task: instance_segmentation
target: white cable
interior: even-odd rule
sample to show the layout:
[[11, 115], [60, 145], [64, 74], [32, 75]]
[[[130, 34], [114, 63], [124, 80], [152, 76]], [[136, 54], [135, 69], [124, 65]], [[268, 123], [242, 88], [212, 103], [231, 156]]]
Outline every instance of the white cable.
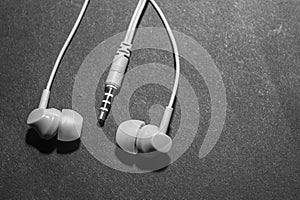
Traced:
[[138, 4], [137, 5], [133, 15], [132, 16], [130, 23], [128, 27], [124, 41], [125, 42], [130, 44], [133, 41], [129, 41], [130, 33], [132, 30], [133, 24], [137, 17], [138, 12], [140, 11], [141, 5], [141, 4], [143, 0], [139, 0]]
[[168, 107], [173, 107], [174, 102], [176, 94], [178, 89], [180, 72], [180, 64], [179, 53], [176, 41], [172, 31], [167, 20], [162, 11], [155, 1], [156, 0], [150, 0], [151, 4], [152, 4], [162, 20], [165, 27], [169, 35], [172, 45], [175, 56], [175, 62], [176, 72], [174, 84], [171, 97], [169, 103]]
[[[173, 49], [173, 51], [175, 55], [175, 68], [176, 72], [175, 77], [174, 84], [171, 97], [169, 103], [168, 107], [172, 108], [174, 103], [175, 97], [178, 89], [180, 72], [180, 64], [179, 53], [176, 41], [171, 28], [170, 27], [168, 22], [164, 14], [158, 5], [155, 1], [156, 0], [149, 0], [154, 7], [155, 9], [158, 13], [165, 27], [170, 38]], [[130, 43], [131, 45], [133, 40], [135, 31], [137, 27], [138, 22], [140, 19], [142, 13], [147, 2], [147, 0], [140, 0], [137, 6], [132, 18], [125, 37], [124, 42]]]
[[47, 84], [46, 91], [50, 91], [51, 87], [52, 84], [56, 73], [63, 56], [67, 49], [76, 31], [77, 30], [80, 23], [87, 8], [89, 1], [90, 0], [85, 0], [82, 7], [78, 17], [70, 33], [61, 50], [57, 58], [50, 76], [49, 80]]
[[137, 25], [141, 17], [141, 15], [144, 9], [147, 2], [147, 0], [140, 0], [131, 19], [131, 21], [126, 34], [124, 41], [125, 42], [129, 44], [133, 44], [132, 43]]

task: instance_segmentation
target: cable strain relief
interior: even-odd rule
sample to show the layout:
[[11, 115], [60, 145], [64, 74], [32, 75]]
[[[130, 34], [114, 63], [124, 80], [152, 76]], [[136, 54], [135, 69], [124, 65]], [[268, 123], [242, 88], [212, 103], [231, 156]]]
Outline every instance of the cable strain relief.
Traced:
[[50, 93], [50, 91], [46, 89], [44, 89], [40, 100], [39, 107], [40, 108], [46, 109], [48, 104]]
[[121, 86], [128, 64], [131, 53], [131, 49], [132, 45], [128, 43], [124, 42], [122, 42], [119, 48], [116, 52], [116, 53], [112, 62], [111, 68], [107, 77], [106, 82], [107, 85], [112, 85], [118, 88]]
[[164, 114], [161, 121], [159, 129], [161, 133], [166, 134], [166, 133], [168, 129], [171, 118], [173, 112], [173, 108], [171, 107], [166, 107], [164, 113]]
[[125, 57], [129, 59], [131, 55], [131, 52], [132, 44], [128, 43], [124, 41], [120, 44], [120, 46], [118, 50], [117, 49], [116, 55], [120, 55]]

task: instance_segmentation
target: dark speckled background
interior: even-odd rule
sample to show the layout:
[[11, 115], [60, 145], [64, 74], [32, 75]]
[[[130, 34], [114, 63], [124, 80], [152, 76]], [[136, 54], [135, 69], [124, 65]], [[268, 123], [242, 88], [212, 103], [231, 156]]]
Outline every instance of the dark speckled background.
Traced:
[[[300, 1], [290, 0], [199, 0], [170, 0], [158, 1], [173, 29], [182, 32], [198, 41], [210, 54], [220, 71], [226, 88], [228, 105], [226, 122], [219, 141], [209, 155], [200, 160], [197, 155], [203, 139], [207, 122], [203, 121], [204, 127], [200, 128], [192, 145], [182, 157], [165, 169], [158, 172], [139, 174], [124, 173], [111, 169], [99, 162], [90, 155], [84, 146], [77, 143], [63, 144], [53, 139], [47, 142], [40, 140], [32, 130], [25, 124], [28, 113], [37, 106], [41, 92], [45, 86], [57, 55], [77, 16], [83, 0], [49, 0], [45, 1], [33, 0], [1, 0], [0, 7], [1, 70], [0, 127], [0, 199], [164, 199], [300, 199], [300, 159], [299, 155], [300, 107]], [[91, 2], [83, 21], [64, 58], [53, 85], [50, 105], [59, 109], [72, 107], [71, 100], [74, 78], [82, 62], [92, 49], [107, 38], [126, 30], [137, 0], [100, 0]], [[155, 61], [173, 66], [172, 56], [167, 52], [151, 50], [134, 51], [132, 63], [137, 65]], [[193, 85], [202, 106], [209, 105], [209, 94], [202, 77], [189, 76], [189, 64], [182, 60], [187, 78]], [[162, 26], [154, 10], [149, 6], [140, 25], [141, 27]], [[138, 105], [131, 110], [134, 117], [147, 118], [139, 110]], [[203, 120], [208, 120], [210, 108], [202, 109]], [[146, 95], [140, 89], [136, 94], [141, 96]], [[114, 132], [106, 133], [112, 140]], [[130, 101], [139, 101], [137, 96]], [[200, 96], [197, 88], [202, 88]]]

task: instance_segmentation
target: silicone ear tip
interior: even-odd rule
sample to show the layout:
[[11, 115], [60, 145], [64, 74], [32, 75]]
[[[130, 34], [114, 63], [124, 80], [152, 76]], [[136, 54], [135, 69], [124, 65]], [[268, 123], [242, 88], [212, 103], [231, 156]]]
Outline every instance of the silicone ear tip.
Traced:
[[137, 152], [136, 145], [136, 138], [139, 131], [141, 127], [145, 125], [145, 122], [138, 120], [129, 120], [120, 124], [116, 133], [116, 143], [125, 151], [132, 154], [136, 154]]
[[38, 108], [40, 109], [36, 109], [32, 111], [29, 115], [27, 119], [27, 124], [30, 125], [35, 123], [42, 119], [42, 118], [44, 115], [44, 113], [45, 109], [44, 109]]
[[158, 127], [154, 125], [149, 124], [145, 126], [138, 132], [136, 144], [137, 148], [140, 153], [148, 153], [155, 150], [152, 143], [152, 138], [159, 132], [159, 128]]
[[166, 153], [169, 152], [172, 146], [172, 140], [169, 136], [165, 134], [159, 133], [160, 134], [156, 134], [152, 139], [152, 144], [154, 148], [158, 151], [162, 153]]
[[83, 122], [83, 118], [80, 114], [73, 110], [67, 109], [63, 109], [62, 111], [60, 123], [58, 133], [58, 137], [57, 139], [61, 141], [67, 142], [76, 140], [80, 138], [82, 129]]
[[59, 122], [60, 113], [61, 112], [56, 109], [52, 108], [53, 109], [47, 109], [40, 108], [33, 110], [29, 115], [27, 119], [27, 124], [31, 126], [37, 130], [42, 138], [47, 139], [49, 139], [54, 136], [57, 130]]

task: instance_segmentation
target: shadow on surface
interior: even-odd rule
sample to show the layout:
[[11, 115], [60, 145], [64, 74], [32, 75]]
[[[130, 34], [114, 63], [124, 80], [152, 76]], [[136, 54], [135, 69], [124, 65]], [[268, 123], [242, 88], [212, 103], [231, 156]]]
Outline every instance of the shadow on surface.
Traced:
[[167, 154], [159, 153], [154, 154], [156, 155], [151, 155], [154, 157], [146, 157], [141, 154], [135, 154], [137, 155], [127, 153], [118, 147], [116, 147], [115, 150], [115, 154], [120, 161], [126, 165], [131, 166], [135, 165], [138, 169], [145, 170], [153, 172], [159, 172], [163, 171], [167, 168], [170, 163], [170, 158]]
[[42, 153], [45, 154], [49, 154], [53, 152], [56, 147], [56, 145], [57, 141], [55, 137], [50, 139], [51, 140], [46, 140], [41, 138], [36, 130], [32, 128], [31, 128], [27, 131], [26, 138], [26, 143], [31, 146], [35, 147], [37, 149]]
[[44, 139], [41, 138], [36, 130], [32, 128], [31, 128], [27, 131], [26, 138], [26, 143], [31, 146], [32, 146], [44, 154], [50, 154], [56, 149], [57, 149], [57, 153], [62, 154], [66, 154], [74, 152], [80, 147], [80, 139], [70, 142], [62, 142], [57, 140], [57, 137], [54, 137], [48, 140]]
[[79, 149], [80, 145], [80, 139], [77, 139], [77, 140], [69, 142], [67, 142], [57, 141], [57, 153], [62, 154], [68, 154], [74, 152]]

